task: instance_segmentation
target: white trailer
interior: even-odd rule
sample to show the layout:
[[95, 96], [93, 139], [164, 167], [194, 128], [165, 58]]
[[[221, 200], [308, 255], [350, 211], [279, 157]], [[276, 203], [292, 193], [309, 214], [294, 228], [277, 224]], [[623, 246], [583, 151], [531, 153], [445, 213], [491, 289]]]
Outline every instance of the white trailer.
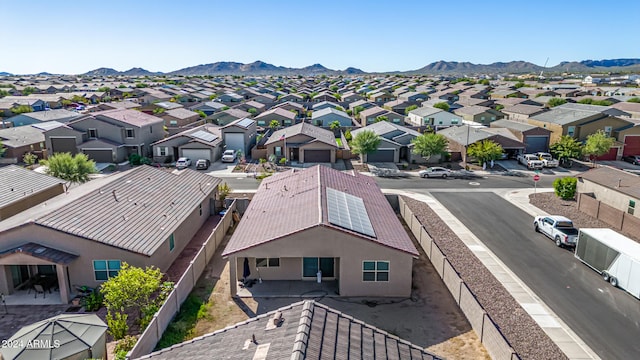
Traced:
[[615, 287], [619, 287], [640, 300], [640, 243], [635, 241], [608, 228], [590, 228], [579, 230], [578, 239], [575, 251], [575, 257], [602, 275], [603, 279]]

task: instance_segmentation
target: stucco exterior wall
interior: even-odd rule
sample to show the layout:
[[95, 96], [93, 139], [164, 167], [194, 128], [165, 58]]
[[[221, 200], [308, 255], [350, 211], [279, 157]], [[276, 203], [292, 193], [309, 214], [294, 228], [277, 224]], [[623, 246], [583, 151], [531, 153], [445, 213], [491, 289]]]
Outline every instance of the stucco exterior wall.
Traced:
[[[265, 275], [274, 276], [282, 275], [288, 280], [302, 280], [302, 269], [300, 257], [331, 257], [336, 258], [336, 274], [339, 281], [340, 296], [373, 296], [406, 297], [410, 296], [412, 279], [412, 256], [408, 254], [341, 231], [326, 227], [319, 226], [236, 253], [239, 266], [238, 275], [242, 276], [243, 257], [255, 258], [260, 257], [297, 258], [299, 261], [291, 260], [281, 261], [281, 269]], [[365, 260], [389, 261], [389, 282], [362, 282], [362, 265]], [[253, 268], [252, 277], [256, 275]], [[261, 267], [261, 273], [265, 279], [263, 272]]]
[[577, 183], [577, 193], [593, 193], [596, 199], [601, 201], [601, 202], [626, 213], [627, 212], [630, 200], [635, 201], [638, 207], [633, 216], [640, 217], [640, 199], [632, 197], [611, 189], [602, 186], [585, 179], [583, 179]]

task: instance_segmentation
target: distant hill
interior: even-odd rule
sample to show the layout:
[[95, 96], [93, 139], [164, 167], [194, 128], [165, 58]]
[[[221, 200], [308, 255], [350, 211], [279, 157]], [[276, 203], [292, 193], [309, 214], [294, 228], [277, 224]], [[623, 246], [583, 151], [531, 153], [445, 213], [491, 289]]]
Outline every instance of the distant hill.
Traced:
[[362, 70], [354, 68], [347, 68], [344, 72], [335, 70], [329, 69], [320, 64], [315, 64], [301, 68], [293, 68], [277, 66], [261, 61], [256, 61], [252, 63], [246, 64], [235, 62], [219, 62], [189, 67], [168, 73], [168, 75], [184, 75], [188, 76], [201, 75], [295, 75], [332, 75], [344, 73], [353, 74], [359, 74], [364, 73]]
[[0, 76], [12, 76], [13, 74], [6, 72], [0, 72]]
[[[469, 62], [443, 61], [437, 61], [415, 70], [381, 72], [386, 73], [416, 75], [420, 74], [431, 75], [441, 74], [446, 75], [499, 74], [536, 74], [542, 71], [546, 74], [555, 73], [602, 73], [625, 72], [640, 72], [640, 59], [609, 59], [603, 60], [564, 61], [554, 66], [544, 67], [525, 61], [496, 62], [489, 64], [476, 64]], [[236, 75], [251, 76], [280, 75], [284, 76], [299, 75], [358, 75], [367, 73], [358, 68], [349, 67], [344, 70], [335, 70], [327, 68], [320, 64], [315, 64], [301, 68], [294, 68], [278, 66], [261, 61], [246, 64], [237, 62], [218, 62], [188, 67], [170, 72], [165, 75], [200, 76]], [[151, 72], [142, 68], [136, 67], [120, 72], [111, 68], [99, 68], [88, 72], [82, 75], [95, 76], [145, 76], [164, 75], [160, 72]], [[12, 75], [2, 71], [0, 75], [9, 76]]]
[[110, 68], [97, 68], [99, 69], [92, 70], [82, 75], [95, 76], [115, 76], [120, 74], [117, 70]]

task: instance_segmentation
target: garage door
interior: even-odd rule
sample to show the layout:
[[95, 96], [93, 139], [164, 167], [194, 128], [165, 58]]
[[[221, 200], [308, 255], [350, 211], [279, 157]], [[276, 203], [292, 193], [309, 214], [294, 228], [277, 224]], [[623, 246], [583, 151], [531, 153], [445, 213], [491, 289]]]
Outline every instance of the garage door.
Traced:
[[84, 149], [83, 152], [85, 154], [91, 159], [95, 161], [97, 163], [109, 163], [113, 162], [113, 159], [112, 150], [94, 150]]
[[629, 136], [625, 136], [624, 141], [623, 156], [632, 155], [640, 155], [640, 136], [631, 136], [627, 135]]
[[596, 158], [596, 160], [616, 160], [618, 149], [617, 147], [612, 147], [608, 153]]
[[244, 152], [246, 151], [244, 141], [244, 134], [240, 133], [225, 133], [225, 146], [226, 144], [225, 150], [240, 150]]
[[331, 151], [329, 150], [305, 150], [304, 153], [304, 162], [331, 162]]
[[201, 159], [206, 159], [212, 161], [214, 160], [211, 157], [211, 151], [208, 149], [183, 149], [185, 148], [181, 149], [182, 153], [181, 157], [186, 157], [191, 159], [194, 164], [196, 160]]
[[548, 152], [548, 148], [549, 136], [527, 136], [525, 139], [526, 150], [524, 151], [527, 153], [544, 152]]
[[394, 159], [395, 151], [393, 150], [377, 150], [376, 152], [368, 154], [367, 157], [367, 162], [393, 162], [396, 160]]
[[76, 142], [76, 138], [51, 138], [52, 147], [51, 154], [56, 153], [68, 152], [72, 154], [77, 154]]

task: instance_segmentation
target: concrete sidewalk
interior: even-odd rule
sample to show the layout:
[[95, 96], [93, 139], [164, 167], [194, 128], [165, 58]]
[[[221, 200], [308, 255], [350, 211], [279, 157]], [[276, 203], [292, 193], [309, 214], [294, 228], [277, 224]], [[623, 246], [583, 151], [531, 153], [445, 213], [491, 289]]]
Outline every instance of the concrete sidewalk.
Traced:
[[[439, 202], [430, 195], [401, 191], [383, 190], [383, 192], [403, 195], [427, 203], [458, 236], [476, 256], [494, 275], [514, 298], [570, 359], [600, 359], [597, 355], [521, 280], [458, 219]], [[519, 208], [532, 215], [545, 215], [544, 212], [529, 203], [529, 194], [533, 193], [535, 189], [505, 189], [493, 191], [499, 196], [503, 197]], [[537, 192], [551, 191], [553, 189], [538, 189]]]

